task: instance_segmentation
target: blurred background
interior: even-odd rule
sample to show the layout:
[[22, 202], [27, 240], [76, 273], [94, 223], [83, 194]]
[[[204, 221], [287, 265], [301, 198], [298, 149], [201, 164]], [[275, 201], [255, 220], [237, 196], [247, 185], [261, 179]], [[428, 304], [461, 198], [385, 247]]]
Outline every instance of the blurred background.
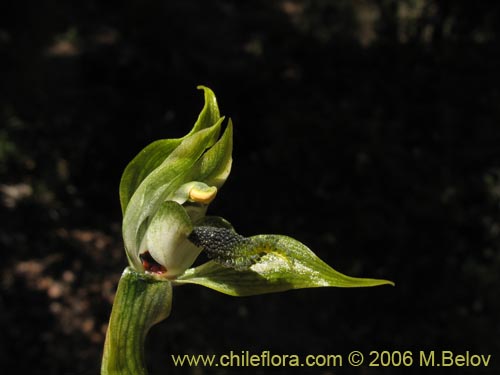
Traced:
[[169, 354], [226, 354], [229, 350], [289, 354], [346, 354], [352, 350], [449, 350], [493, 355], [489, 368], [455, 368], [446, 373], [497, 374], [500, 369], [500, 276], [500, 2], [453, 0], [258, 0], [250, 1], [212, 0], [45, 1], [9, 0], [0, 2], [0, 316], [0, 367], [30, 374], [98, 374], [105, 331], [117, 282], [127, 262], [122, 247], [118, 184], [123, 169], [138, 151], [155, 139], [183, 136], [192, 126], [204, 102], [197, 84], [209, 85], [217, 95], [222, 112], [235, 123], [233, 173], [209, 211], [229, 219], [241, 234], [280, 233], [299, 238], [335, 269], [354, 276], [389, 278], [397, 286], [366, 289], [314, 289], [245, 298], [232, 298], [201, 287], [187, 286], [175, 290], [172, 317], [153, 329], [148, 338], [147, 353], [153, 374], [307, 373], [312, 374], [420, 374], [437, 372], [420, 368], [368, 368], [260, 369], [174, 368]]

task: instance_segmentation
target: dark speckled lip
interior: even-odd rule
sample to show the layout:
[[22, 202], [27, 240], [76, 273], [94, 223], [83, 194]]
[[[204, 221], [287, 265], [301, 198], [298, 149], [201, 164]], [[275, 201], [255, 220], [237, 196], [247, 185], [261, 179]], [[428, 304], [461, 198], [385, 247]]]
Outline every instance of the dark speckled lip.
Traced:
[[194, 228], [188, 239], [197, 246], [203, 248], [209, 258], [222, 265], [228, 267], [238, 270], [248, 269], [251, 265], [255, 263], [254, 254], [247, 254], [244, 249], [251, 246], [242, 246], [245, 245], [250, 245], [250, 239], [243, 237], [230, 229], [207, 226], [200, 226]]
[[239, 245], [245, 242], [246, 239], [232, 230], [225, 228], [219, 228], [207, 226], [202, 226], [198, 227], [195, 227], [192, 232], [187, 238], [197, 246], [201, 247], [206, 251], [208, 255], [212, 254], [214, 255], [224, 253], [230, 253]]

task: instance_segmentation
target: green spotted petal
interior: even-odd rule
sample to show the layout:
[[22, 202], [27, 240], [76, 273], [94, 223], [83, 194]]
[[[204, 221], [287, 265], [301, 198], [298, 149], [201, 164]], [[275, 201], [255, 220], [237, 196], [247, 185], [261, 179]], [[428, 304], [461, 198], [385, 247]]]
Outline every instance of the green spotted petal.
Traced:
[[367, 287], [387, 284], [394, 285], [391, 281], [378, 279], [358, 278], [347, 276], [335, 270], [320, 259], [306, 246], [293, 238], [277, 235], [259, 235], [235, 242], [232, 253], [227, 252], [231, 249], [226, 248], [222, 251], [225, 255], [218, 254], [217, 258], [198, 267], [188, 270], [175, 281], [180, 284], [196, 284], [208, 287], [223, 293], [235, 296], [244, 296], [278, 292], [293, 289], [321, 287]]

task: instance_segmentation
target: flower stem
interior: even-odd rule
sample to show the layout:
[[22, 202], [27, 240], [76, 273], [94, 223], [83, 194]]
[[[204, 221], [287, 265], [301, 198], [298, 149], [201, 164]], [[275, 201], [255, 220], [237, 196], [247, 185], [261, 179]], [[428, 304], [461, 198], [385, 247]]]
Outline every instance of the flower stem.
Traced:
[[172, 297], [172, 287], [169, 281], [160, 279], [126, 268], [121, 277], [114, 301], [106, 337], [100, 375], [146, 375], [147, 371], [144, 356], [144, 345], [146, 334], [153, 325], [167, 318], [170, 314]]

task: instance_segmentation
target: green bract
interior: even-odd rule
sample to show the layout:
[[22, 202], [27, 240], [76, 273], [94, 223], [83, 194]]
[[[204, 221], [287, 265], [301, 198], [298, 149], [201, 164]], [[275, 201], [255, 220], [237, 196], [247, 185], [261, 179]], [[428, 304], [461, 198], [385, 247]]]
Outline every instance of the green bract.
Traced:
[[[207, 207], [229, 175], [232, 162], [232, 125], [230, 120], [222, 133], [221, 128], [224, 119], [220, 116], [215, 95], [210, 89], [200, 86], [205, 95], [205, 104], [192, 130], [184, 138], [159, 140], [149, 145], [136, 156], [124, 171], [120, 186], [120, 197], [123, 214], [123, 237], [130, 266], [138, 272], [154, 273], [172, 280], [177, 284], [199, 284], [227, 294], [238, 296], [276, 292], [291, 289], [328, 286], [345, 287], [373, 286], [393, 283], [385, 280], [352, 278], [337, 272], [317, 257], [308, 247], [289, 237], [277, 235], [262, 235], [246, 238], [237, 234], [229, 222], [222, 218], [206, 216]], [[212, 260], [196, 268], [188, 269], [203, 249]]]

